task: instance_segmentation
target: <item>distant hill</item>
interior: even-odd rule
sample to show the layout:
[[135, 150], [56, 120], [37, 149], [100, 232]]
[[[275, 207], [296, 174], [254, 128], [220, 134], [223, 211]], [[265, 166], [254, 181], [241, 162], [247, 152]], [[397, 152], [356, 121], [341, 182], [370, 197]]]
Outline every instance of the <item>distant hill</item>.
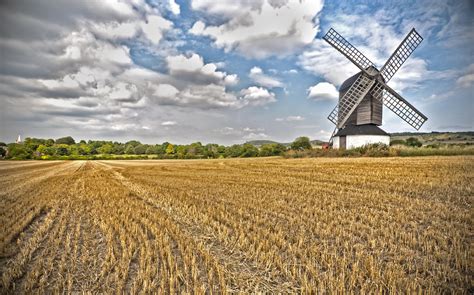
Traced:
[[405, 140], [410, 137], [414, 137], [421, 141], [424, 145], [435, 144], [474, 144], [474, 131], [458, 132], [440, 132], [434, 131], [429, 133], [423, 132], [414, 132], [392, 133], [391, 136], [391, 140]]
[[[474, 144], [474, 131], [456, 132], [440, 132], [434, 131], [432, 132], [412, 132], [390, 133], [391, 141], [398, 140], [406, 140], [407, 138], [414, 137], [421, 141], [424, 145], [437, 144]], [[270, 140], [254, 140], [246, 142], [247, 143], [259, 147], [265, 144], [279, 143], [288, 147], [291, 145], [291, 142], [278, 142]], [[328, 141], [316, 140], [311, 140], [312, 147], [318, 147], [327, 142]]]
[[[253, 140], [251, 141], [246, 142], [247, 144], [251, 144], [257, 147], [259, 147], [265, 144], [279, 143], [287, 147], [291, 146], [291, 142], [281, 143], [283, 142], [278, 142], [270, 140]], [[327, 142], [319, 140], [311, 140], [310, 142], [313, 147], [320, 146], [324, 143], [328, 143]]]
[[[257, 147], [259, 147], [266, 144], [271, 144], [278, 143], [278, 142], [270, 140], [251, 140], [253, 141], [248, 141], [244, 143], [253, 145]], [[287, 145], [289, 145], [289, 143], [280, 143], [286, 146]]]
[[329, 143], [327, 141], [317, 140], [312, 140], [310, 141], [313, 147], [314, 146], [320, 146], [325, 143]]

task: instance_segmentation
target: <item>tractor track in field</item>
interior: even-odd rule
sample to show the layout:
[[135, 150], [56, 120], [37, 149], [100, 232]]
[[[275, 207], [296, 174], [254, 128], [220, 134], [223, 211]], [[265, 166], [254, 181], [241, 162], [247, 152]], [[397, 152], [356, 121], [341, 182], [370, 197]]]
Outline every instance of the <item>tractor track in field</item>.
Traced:
[[[279, 291], [283, 292], [294, 292], [299, 289], [293, 284], [289, 278], [268, 276], [269, 270], [261, 267], [253, 262], [244, 252], [240, 252], [233, 247], [219, 243], [215, 232], [207, 230], [194, 221], [188, 218], [184, 215], [180, 215], [178, 210], [172, 210], [172, 204], [161, 203], [159, 196], [151, 196], [144, 187], [132, 182], [120, 173], [120, 169], [103, 162], [97, 162], [102, 166], [113, 174], [114, 178], [119, 181], [133, 193], [133, 196], [143, 202], [148, 209], [154, 209], [158, 210], [159, 214], [165, 214], [177, 224], [183, 233], [191, 237], [198, 243], [202, 243], [206, 245], [206, 249], [223, 265], [228, 276], [239, 281], [247, 281], [250, 286], [264, 286], [266, 290], [275, 292]], [[239, 286], [230, 286], [231, 290]]]

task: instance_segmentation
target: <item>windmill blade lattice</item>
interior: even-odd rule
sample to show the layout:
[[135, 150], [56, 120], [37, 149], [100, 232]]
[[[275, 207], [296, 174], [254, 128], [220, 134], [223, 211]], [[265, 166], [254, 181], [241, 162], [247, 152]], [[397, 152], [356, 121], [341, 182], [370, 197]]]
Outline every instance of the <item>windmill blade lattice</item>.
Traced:
[[333, 124], [338, 125], [338, 121], [337, 123], [338, 117], [338, 103], [333, 110], [331, 112], [327, 118], [333, 123]]
[[367, 68], [375, 65], [371, 61], [338, 33], [333, 29], [331, 28], [326, 34], [323, 38], [325, 40], [350, 60], [354, 64], [360, 69], [365, 72]]
[[377, 99], [382, 101], [385, 106], [410, 125], [416, 129], [419, 130], [424, 123], [428, 118], [419, 111], [407, 101], [391, 88], [383, 83], [377, 81], [377, 83], [370, 93]]
[[349, 117], [354, 111], [362, 100], [367, 94], [375, 83], [376, 81], [365, 75], [361, 74], [345, 94], [340, 101], [338, 105], [337, 116], [338, 118], [337, 123], [337, 127], [340, 128], [343, 126]]
[[403, 64], [422, 41], [423, 39], [414, 28], [413, 28], [401, 43], [395, 51], [382, 68], [380, 72], [386, 83], [388, 82]]
[[[404, 63], [423, 40], [416, 30], [412, 29], [390, 57], [379, 72], [372, 62], [332, 28], [322, 38], [340, 52], [362, 71], [349, 78], [341, 85], [338, 103], [328, 116], [329, 120], [336, 125], [330, 139], [331, 144], [334, 137], [338, 138], [337, 146], [345, 148], [348, 143], [346, 138], [353, 135], [366, 135], [364, 140], [376, 142], [386, 135], [384, 131], [378, 128], [382, 123], [382, 105], [384, 105], [418, 131], [427, 119], [424, 115], [386, 84], [402, 66]], [[350, 118], [355, 112], [357, 116]], [[351, 142], [351, 146], [357, 143]]]

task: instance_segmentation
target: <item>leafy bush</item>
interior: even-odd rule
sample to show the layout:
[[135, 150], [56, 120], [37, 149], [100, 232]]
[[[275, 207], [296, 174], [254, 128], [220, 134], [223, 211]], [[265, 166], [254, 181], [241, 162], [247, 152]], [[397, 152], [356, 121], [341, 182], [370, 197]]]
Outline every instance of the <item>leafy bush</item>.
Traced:
[[363, 156], [368, 157], [388, 157], [386, 156], [395, 157], [399, 156], [401, 157], [424, 156], [444, 156], [467, 155], [474, 155], [474, 147], [469, 145], [461, 146], [448, 146], [440, 148], [416, 147], [407, 147], [397, 148], [391, 147], [381, 144], [373, 144], [357, 148], [344, 150], [345, 149], [331, 149], [327, 150], [321, 149], [316, 149], [304, 151], [297, 151], [291, 150], [286, 152], [283, 156], [287, 158], [322, 157], [359, 157]]
[[0, 146], [0, 158], [1, 158], [5, 157], [7, 152], [6, 150], [7, 149], [3, 147], [5, 146]]
[[438, 155], [469, 155], [474, 154], [474, 146], [471, 142], [452, 144], [445, 143], [441, 144], [430, 144], [420, 148], [421, 142], [415, 138], [410, 138], [406, 141], [400, 140], [391, 141], [391, 147], [379, 144], [365, 146], [354, 149], [324, 149], [312, 148], [309, 139], [305, 137], [299, 137], [291, 145], [292, 149], [288, 150], [286, 146], [278, 143], [263, 144], [259, 149], [255, 145], [249, 144], [226, 146], [215, 144], [202, 145], [199, 141], [188, 145], [176, 145], [166, 142], [160, 145], [142, 144], [136, 140], [123, 143], [109, 141], [83, 140], [75, 144], [68, 144], [60, 142], [73, 142], [72, 136], [67, 138], [58, 139], [56, 143], [50, 139], [28, 138], [21, 144], [12, 143], [5, 146], [0, 146], [0, 158], [21, 160], [32, 159], [52, 160], [57, 159], [73, 160], [100, 159], [194, 159], [221, 158], [281, 156], [289, 158], [312, 157], [356, 157], [415, 156]]
[[286, 147], [284, 145], [277, 143], [273, 143], [269, 144], [265, 144], [260, 147], [259, 153], [258, 155], [262, 157], [272, 156], [276, 156], [280, 155], [284, 152], [286, 151]]
[[258, 155], [259, 151], [254, 145], [250, 144], [244, 144], [242, 147], [242, 152], [240, 156], [241, 157], [255, 157]]
[[243, 152], [242, 146], [236, 144], [226, 148], [225, 151], [225, 157], [239, 157]]
[[380, 143], [375, 143], [373, 144], [367, 144], [361, 147], [355, 148], [354, 150], [358, 151], [362, 156], [375, 157], [384, 157], [389, 155], [389, 148], [387, 145]]
[[31, 159], [32, 157], [32, 151], [28, 149], [25, 145], [21, 144], [12, 143], [7, 146], [8, 147], [8, 151], [6, 155], [7, 159], [22, 160]]
[[474, 155], [474, 148], [469, 146], [464, 147], [448, 146], [449, 147], [437, 148], [406, 148], [398, 150], [398, 156], [406, 157], [417, 156], [445, 156], [468, 155]]
[[391, 140], [390, 142], [390, 146], [401, 145], [406, 145], [406, 141], [405, 140], [397, 139], [395, 140]]
[[442, 146], [438, 143], [436, 143], [432, 144], [426, 145], [426, 148], [439, 148]]
[[406, 139], [406, 144], [407, 146], [416, 147], [421, 147], [422, 145], [422, 144], [418, 139], [414, 137], [409, 137], [411, 138]]

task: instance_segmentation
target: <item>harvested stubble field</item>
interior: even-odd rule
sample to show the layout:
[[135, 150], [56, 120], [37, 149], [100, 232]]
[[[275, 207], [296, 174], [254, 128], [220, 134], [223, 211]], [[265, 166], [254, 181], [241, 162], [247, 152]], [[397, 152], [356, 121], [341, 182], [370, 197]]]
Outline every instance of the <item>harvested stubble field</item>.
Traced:
[[412, 291], [469, 293], [473, 291], [473, 185], [474, 157], [425, 157], [417, 158], [301, 159], [257, 159], [162, 161], [116, 161], [0, 162], [0, 216], [1, 220], [0, 251], [1, 293], [93, 292], [98, 293], [223, 293], [227, 292], [312, 293], [319, 291], [364, 293], [386, 291], [398, 293]]

